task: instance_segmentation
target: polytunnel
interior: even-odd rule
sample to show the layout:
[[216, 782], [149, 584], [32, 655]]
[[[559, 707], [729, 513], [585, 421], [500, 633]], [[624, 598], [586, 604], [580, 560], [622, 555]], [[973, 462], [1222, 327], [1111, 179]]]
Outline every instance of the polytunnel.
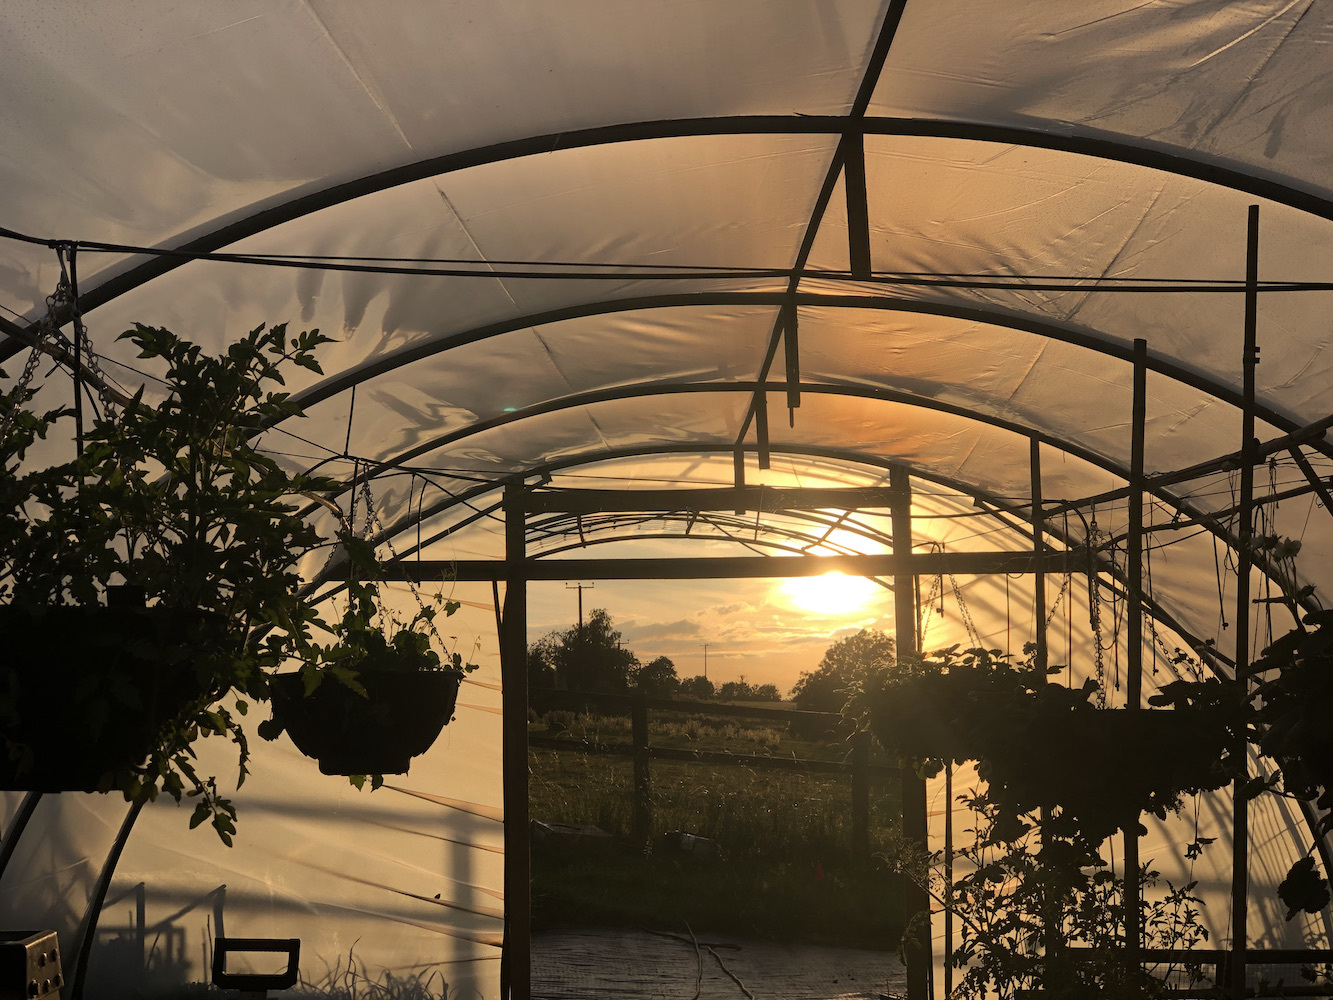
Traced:
[[[287, 383], [306, 415], [269, 421], [259, 445], [284, 468], [337, 479], [311, 517], [329, 522], [374, 499], [373, 544], [397, 581], [449, 576], [462, 609], [451, 623], [481, 665], [463, 683], [454, 720], [428, 754], [371, 794], [322, 774], [286, 739], [254, 742], [234, 847], [185, 826], [189, 811], [165, 796], [140, 808], [113, 794], [4, 791], [0, 831], [0, 926], [58, 931], [69, 997], [162, 996], [207, 979], [215, 936], [300, 938], [302, 973], [332, 981], [351, 962], [455, 996], [529, 997], [526, 590], [537, 581], [738, 579], [841, 571], [878, 578], [896, 609], [900, 645], [916, 644], [939, 591], [966, 592], [969, 615], [935, 623], [929, 645], [1038, 643], [1042, 655], [1098, 682], [1108, 703], [1140, 705], [1183, 670], [1173, 653], [1194, 650], [1200, 673], [1228, 676], [1294, 623], [1273, 594], [1298, 588], [1306, 611], [1327, 605], [1333, 578], [1330, 316], [1333, 312], [1333, 5], [1315, 0], [1094, 0], [1064, 4], [954, 0], [697, 0], [359, 4], [345, 0], [179, 4], [10, 0], [0, 12], [8, 45], [0, 70], [0, 351], [10, 388], [26, 376], [48, 409], [82, 395], [91, 414], [161, 395], [160, 379], [118, 335], [138, 322], [172, 330], [217, 353], [262, 323], [324, 332], [319, 365]], [[1273, 890], [1294, 861], [1310, 852], [1326, 873], [1329, 849], [1314, 808], [1274, 797], [1238, 802], [1222, 789], [1203, 822], [1217, 843], [1195, 874], [1234, 985], [1268, 952], [1328, 957], [1329, 909], [1288, 919]], [[315, 552], [301, 563], [308, 593], [342, 586], [347, 566]], [[1160, 863], [1190, 837], [1155, 821], [1133, 850]], [[1252, 542], [1258, 536], [1300, 541], [1294, 569]], [[923, 836], [939, 847], [941, 790], [932, 779]], [[946, 945], [938, 911], [928, 931], [937, 964]], [[35, 450], [64, 455], [74, 444], [53, 436]]]

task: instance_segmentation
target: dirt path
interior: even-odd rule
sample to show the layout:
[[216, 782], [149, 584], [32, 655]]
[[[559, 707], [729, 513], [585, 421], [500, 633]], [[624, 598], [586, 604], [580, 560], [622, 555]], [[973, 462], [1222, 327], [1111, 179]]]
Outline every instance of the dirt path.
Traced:
[[706, 934], [698, 938], [697, 948], [688, 935], [660, 935], [644, 931], [584, 929], [541, 932], [533, 935], [532, 994], [535, 1000], [690, 1000], [697, 995], [700, 1000], [870, 1000], [905, 994], [905, 972], [894, 953], [818, 946], [785, 945]]

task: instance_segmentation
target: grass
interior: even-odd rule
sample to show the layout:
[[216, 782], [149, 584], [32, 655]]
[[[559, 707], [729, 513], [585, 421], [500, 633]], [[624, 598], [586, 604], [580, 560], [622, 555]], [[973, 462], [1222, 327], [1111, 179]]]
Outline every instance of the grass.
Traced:
[[[651, 765], [653, 832], [683, 831], [716, 841], [720, 856], [707, 862], [669, 850], [659, 842], [645, 852], [629, 846], [633, 819], [632, 766], [628, 758], [535, 748], [530, 754], [530, 809], [533, 819], [601, 827], [616, 839], [598, 850], [535, 844], [533, 858], [534, 919], [538, 926], [593, 924], [718, 932], [879, 948], [896, 947], [901, 926], [902, 886], [869, 860], [853, 856], [850, 776], [656, 760]], [[846, 744], [796, 739], [771, 722], [690, 718], [650, 723], [650, 745], [836, 761], [847, 756]], [[629, 719], [555, 712], [532, 726], [532, 732], [596, 744], [629, 743]], [[899, 788], [896, 781], [871, 785], [871, 853], [886, 849], [898, 830]]]

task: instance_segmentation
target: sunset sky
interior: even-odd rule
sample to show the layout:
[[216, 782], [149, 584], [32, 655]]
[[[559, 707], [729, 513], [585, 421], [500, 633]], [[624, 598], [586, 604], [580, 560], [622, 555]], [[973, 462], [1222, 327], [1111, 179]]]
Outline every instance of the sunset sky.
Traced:
[[[716, 685], [743, 677], [752, 684], [774, 683], [786, 695], [803, 670], [814, 670], [828, 645], [842, 636], [869, 627], [892, 632], [892, 593], [870, 581], [855, 577], [829, 576], [780, 580], [711, 580], [668, 583], [653, 581], [600, 581], [583, 593], [585, 618], [594, 608], [605, 608], [623, 635], [623, 642], [645, 662], [661, 654], [672, 659], [681, 678], [704, 673], [704, 643], [709, 643], [707, 675]], [[529, 594], [529, 638], [532, 642], [554, 629], [567, 628], [577, 620], [578, 592], [558, 582], [531, 584]]]

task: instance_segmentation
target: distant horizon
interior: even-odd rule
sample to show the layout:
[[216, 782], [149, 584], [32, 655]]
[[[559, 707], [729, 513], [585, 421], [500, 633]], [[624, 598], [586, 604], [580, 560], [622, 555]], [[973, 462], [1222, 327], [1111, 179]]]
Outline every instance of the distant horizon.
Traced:
[[[811, 611], [798, 606], [802, 591], [792, 592], [784, 581], [744, 579], [678, 582], [642, 581], [600, 581], [583, 592], [584, 620], [596, 609], [606, 609], [624, 643], [644, 664], [663, 654], [671, 660], [680, 679], [705, 675], [703, 644], [707, 643], [707, 678], [717, 686], [742, 679], [754, 686], [773, 683], [786, 699], [802, 673], [816, 669], [826, 649], [841, 637], [872, 627], [892, 634], [893, 594], [870, 582], [864, 606], [847, 606], [845, 611]], [[553, 631], [572, 628], [578, 621], [578, 594], [563, 583], [530, 583], [528, 595], [528, 645]], [[801, 582], [819, 587], [823, 577]]]

